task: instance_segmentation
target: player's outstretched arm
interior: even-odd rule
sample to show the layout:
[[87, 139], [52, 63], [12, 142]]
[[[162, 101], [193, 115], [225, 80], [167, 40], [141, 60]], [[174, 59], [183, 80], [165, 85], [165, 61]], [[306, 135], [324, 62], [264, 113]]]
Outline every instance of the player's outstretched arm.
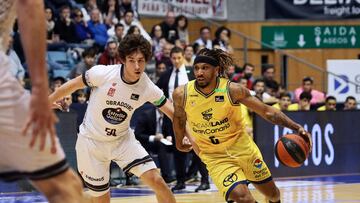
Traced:
[[173, 117], [173, 128], [175, 135], [176, 144], [176, 148], [180, 151], [187, 152], [191, 150], [193, 146], [189, 143], [184, 143], [184, 138], [187, 133], [188, 133], [186, 129], [187, 127], [186, 122], [187, 118], [186, 113], [184, 109], [184, 86], [179, 86], [181, 87], [176, 88], [174, 92], [173, 93], [174, 116]]
[[249, 89], [240, 86], [240, 84], [235, 83], [230, 83], [230, 94], [233, 101], [237, 103], [242, 103], [254, 111], [262, 117], [268, 121], [274, 124], [289, 128], [299, 133], [299, 135], [304, 137], [312, 147], [311, 136], [308, 132], [307, 133], [301, 125], [295, 122], [279, 110], [262, 102], [256, 98], [250, 95]]
[[24, 127], [23, 127], [22, 132], [25, 136], [29, 130], [32, 137], [30, 143], [30, 147], [33, 147], [37, 141], [40, 142], [40, 150], [44, 150], [45, 146], [46, 136], [50, 136], [51, 142], [51, 152], [55, 154], [56, 150], [55, 144], [56, 134], [54, 125], [57, 121], [57, 119], [51, 108], [47, 98], [48, 94], [48, 77], [45, 59], [46, 41], [45, 29], [46, 31], [45, 22], [44, 4], [42, 0], [19, 0], [17, 3], [17, 12], [19, 28], [21, 35], [22, 43], [32, 83], [32, 91], [29, 114]]
[[82, 76], [81, 74], [80, 76], [68, 81], [54, 91], [49, 97], [49, 102], [52, 104], [57, 101], [68, 95], [72, 94], [74, 92], [79, 89], [83, 89], [86, 86], [83, 81]]

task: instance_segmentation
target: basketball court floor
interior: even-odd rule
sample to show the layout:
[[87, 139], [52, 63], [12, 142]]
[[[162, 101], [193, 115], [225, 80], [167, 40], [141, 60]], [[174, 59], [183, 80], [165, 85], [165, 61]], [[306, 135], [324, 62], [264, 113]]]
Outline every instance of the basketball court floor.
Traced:
[[[351, 174], [347, 175], [314, 177], [300, 178], [296, 178], [276, 179], [276, 182], [281, 191], [281, 198], [282, 202], [297, 203], [317, 202], [332, 203], [360, 203], [360, 174]], [[144, 186], [137, 186], [135, 187], [115, 187], [111, 189], [112, 198], [111, 203], [157, 203], [153, 192]], [[195, 193], [193, 192], [199, 183], [189, 183], [184, 191], [175, 194], [178, 203], [225, 203], [223, 199], [218, 193], [214, 185], [211, 185], [211, 189], [207, 191], [199, 193]], [[34, 202], [38, 203], [42, 202], [46, 202], [45, 198], [37, 192], [3, 192], [14, 186], [10, 184], [7, 187], [6, 184], [0, 184], [0, 203], [29, 203]], [[256, 200], [259, 202], [265, 202], [265, 198], [250, 185], [249, 187]]]

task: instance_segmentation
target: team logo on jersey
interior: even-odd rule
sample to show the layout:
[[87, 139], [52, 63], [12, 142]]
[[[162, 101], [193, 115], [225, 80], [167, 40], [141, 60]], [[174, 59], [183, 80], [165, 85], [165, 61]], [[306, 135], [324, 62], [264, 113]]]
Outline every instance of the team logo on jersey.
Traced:
[[224, 96], [215, 96], [215, 102], [224, 102]]
[[207, 110], [202, 112], [201, 114], [202, 114], [204, 120], [209, 121], [212, 117], [212, 115], [214, 114], [210, 113], [213, 109], [211, 108]]
[[107, 95], [113, 97], [115, 93], [116, 89], [111, 87], [112, 88], [109, 88]]
[[132, 94], [130, 98], [132, 100], [138, 101], [139, 99], [139, 95], [137, 94]]
[[261, 169], [263, 164], [263, 161], [259, 159], [257, 159], [254, 161], [254, 165], [253, 163], [254, 167], [256, 167], [257, 169]]
[[230, 185], [238, 180], [238, 178], [237, 174], [233, 173], [230, 174], [225, 177], [223, 181], [223, 185], [226, 187], [230, 186]]
[[127, 117], [127, 113], [120, 108], [107, 108], [103, 110], [102, 113], [103, 116], [106, 121], [111, 124], [119, 124], [123, 122]]

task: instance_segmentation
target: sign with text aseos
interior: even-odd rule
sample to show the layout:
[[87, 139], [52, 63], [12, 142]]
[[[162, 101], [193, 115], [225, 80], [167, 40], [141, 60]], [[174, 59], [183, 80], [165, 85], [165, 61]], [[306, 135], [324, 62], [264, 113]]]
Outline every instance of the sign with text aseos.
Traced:
[[[328, 26], [262, 26], [261, 32], [262, 40], [263, 42], [276, 48], [285, 49], [318, 48], [360, 48], [360, 41], [358, 35], [360, 35], [360, 25], [334, 25]], [[263, 48], [267, 48], [264, 45]]]
[[346, 96], [354, 96], [358, 102], [360, 99], [360, 60], [327, 60], [327, 71], [328, 71], [337, 75], [328, 74], [328, 87], [327, 94], [330, 95], [335, 96], [338, 102], [345, 102]]
[[308, 158], [300, 168], [290, 168], [283, 165], [277, 160], [274, 154], [274, 147], [278, 139], [285, 134], [294, 133], [291, 129], [285, 128], [272, 124], [258, 116], [254, 117], [254, 134], [256, 143], [260, 150], [267, 165], [270, 169], [274, 177], [304, 176], [315, 175], [341, 174], [352, 173], [360, 173], [360, 161], [359, 157], [360, 151], [360, 120], [355, 118], [360, 117], [360, 111], [325, 111], [321, 112], [315, 111], [310, 111], [306, 112], [285, 112], [288, 116], [303, 126], [312, 136], [313, 146]]
[[360, 0], [265, 0], [266, 10], [266, 19], [310, 19], [323, 20], [338, 19], [359, 18], [360, 12]]
[[175, 6], [171, 9], [177, 14], [183, 14], [188, 17], [194, 18], [193, 14], [197, 15], [203, 18], [207, 18], [223, 20], [227, 19], [227, 0], [138, 0], [138, 10], [139, 14], [143, 15], [156, 16], [165, 16], [167, 12], [171, 7], [171, 4]]

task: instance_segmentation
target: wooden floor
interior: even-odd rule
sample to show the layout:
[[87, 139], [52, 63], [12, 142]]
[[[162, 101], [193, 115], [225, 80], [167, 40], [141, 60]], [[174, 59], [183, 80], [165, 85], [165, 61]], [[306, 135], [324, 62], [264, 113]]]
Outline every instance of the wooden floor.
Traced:
[[[278, 179], [274, 181], [281, 191], [281, 199], [282, 203], [347, 203], [360, 203], [360, 174], [347, 174], [349, 175], [335, 176], [309, 177], [305, 178]], [[157, 203], [153, 192], [148, 187], [139, 185], [141, 186], [121, 187], [115, 187], [111, 188], [112, 203]], [[195, 188], [197, 187], [199, 183], [188, 183], [186, 189], [179, 194], [174, 194], [178, 203], [225, 203], [224, 199], [218, 194], [216, 187], [212, 184], [208, 191], [200, 193], [194, 193]], [[37, 192], [11, 192], [13, 188], [19, 187], [19, 183], [3, 184], [0, 181], [0, 203], [42, 203], [47, 202], [43, 195]], [[256, 191], [252, 185], [249, 186], [250, 191], [258, 202], [265, 202], [264, 198], [260, 193]]]
[[[343, 202], [360, 202], [360, 183], [353, 183], [326, 181], [319, 181], [297, 180], [287, 181], [282, 180], [276, 182], [281, 191], [281, 202], [297, 203], [316, 202], [334, 202], [338, 203]], [[223, 203], [225, 202], [212, 185], [213, 190], [201, 193], [194, 193], [176, 194], [175, 196], [178, 203]], [[112, 203], [139, 203], [137, 202], [146, 203], [155, 203], [157, 202], [154, 195], [149, 194], [144, 196], [112, 198]], [[265, 202], [264, 197], [250, 185], [250, 189], [255, 199], [259, 202]]]

